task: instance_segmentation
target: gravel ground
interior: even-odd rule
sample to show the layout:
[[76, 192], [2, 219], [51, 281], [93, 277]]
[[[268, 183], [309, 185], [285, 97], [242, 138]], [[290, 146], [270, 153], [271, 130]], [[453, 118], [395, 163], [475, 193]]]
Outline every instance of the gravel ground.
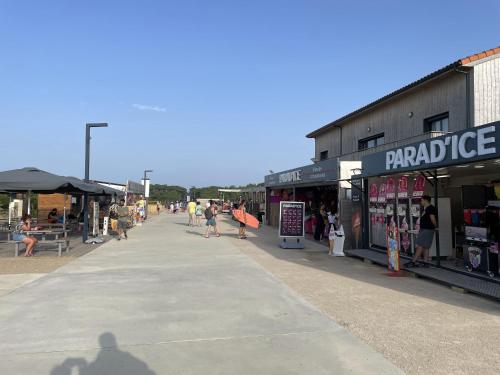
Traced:
[[[57, 250], [52, 247], [48, 250], [44, 248], [36, 253], [36, 257], [24, 257], [24, 250], [23, 246], [19, 257], [14, 257], [14, 244], [0, 243], [0, 275], [11, 274], [46, 273], [51, 272], [73, 260], [90, 252], [101, 245], [93, 245], [83, 244], [80, 237], [71, 237], [69, 253], [63, 252], [61, 257], [57, 257]], [[112, 237], [103, 237], [107, 242]]]
[[249, 232], [249, 240], [239, 240], [234, 235], [237, 231], [233, 222], [224, 218], [220, 224], [223, 233], [231, 234], [230, 239], [240, 251], [249, 256], [275, 276], [351, 332], [373, 347], [396, 365], [409, 374], [498, 374], [500, 367], [500, 351], [498, 346], [500, 334], [500, 304], [474, 295], [457, 293], [447, 287], [428, 281], [411, 277], [391, 278], [384, 275], [385, 270], [379, 266], [369, 265], [353, 258], [331, 258], [326, 255], [326, 248], [311, 241], [306, 242], [306, 250], [287, 250], [279, 248], [276, 230], [266, 227], [260, 229], [257, 236]]

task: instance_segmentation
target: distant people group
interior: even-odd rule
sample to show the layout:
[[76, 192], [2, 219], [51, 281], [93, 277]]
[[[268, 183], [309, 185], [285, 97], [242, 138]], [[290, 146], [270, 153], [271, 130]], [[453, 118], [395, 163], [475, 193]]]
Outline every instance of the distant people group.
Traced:
[[182, 210], [183, 209], [183, 205], [182, 202], [177, 201], [174, 203], [175, 202], [170, 202], [170, 204], [168, 206], [169, 212], [175, 214], [176, 214]]
[[[204, 234], [204, 238], [208, 238], [213, 234], [217, 237], [221, 236], [218, 226], [218, 208], [217, 203], [213, 200], [209, 200], [204, 207], [201, 205], [200, 201], [191, 200], [187, 205], [187, 209], [189, 217], [187, 225], [191, 227], [197, 226], [201, 227], [202, 216], [206, 219], [206, 230]], [[246, 239], [246, 202], [243, 198], [238, 205], [237, 203], [234, 208], [241, 210], [242, 212], [243, 221], [239, 220], [239, 239]]]
[[[213, 235], [220, 237], [220, 233], [218, 225], [218, 208], [217, 203], [213, 200], [209, 200], [203, 207], [202, 202], [192, 199], [187, 204], [180, 201], [175, 201], [165, 202], [164, 207], [172, 214], [187, 211], [188, 215], [188, 220], [187, 225], [190, 227], [201, 227], [203, 217], [206, 221], [205, 223], [206, 229], [203, 234], [206, 239]], [[112, 205], [110, 211], [111, 226], [113, 230], [117, 232], [117, 240], [128, 239], [127, 228], [129, 227], [131, 214], [123, 198], [119, 204]], [[239, 239], [246, 239], [246, 220], [239, 223]], [[246, 201], [244, 200], [234, 206], [243, 211], [243, 217], [245, 217], [246, 211]], [[160, 202], [157, 202], [156, 208], [159, 215], [161, 206]], [[32, 241], [28, 239], [27, 242]]]

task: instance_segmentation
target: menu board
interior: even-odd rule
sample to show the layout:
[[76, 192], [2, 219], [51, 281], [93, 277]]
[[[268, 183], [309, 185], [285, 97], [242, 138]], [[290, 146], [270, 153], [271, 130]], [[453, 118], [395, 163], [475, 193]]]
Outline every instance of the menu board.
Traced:
[[362, 180], [360, 179], [354, 179], [354, 177], [351, 181], [352, 187], [351, 194], [351, 198], [352, 202], [361, 202], [362, 198]]
[[376, 203], [378, 200], [378, 187], [376, 183], [371, 183], [369, 189], [369, 201], [372, 203]]
[[305, 202], [292, 202], [280, 201], [279, 237], [304, 237], [304, 220]]
[[408, 177], [406, 176], [401, 176], [398, 181], [398, 185], [397, 192], [398, 198], [407, 198], [408, 196]]
[[424, 194], [425, 189], [426, 181], [425, 177], [422, 175], [418, 175], [415, 179], [413, 186], [413, 192], [412, 197], [417, 198], [422, 197]]
[[386, 185], [385, 183], [381, 183], [379, 188], [378, 195], [377, 203], [386, 203], [387, 196], [386, 195]]
[[386, 181], [386, 197], [388, 200], [396, 198], [395, 197], [395, 182], [393, 177], [389, 177]]

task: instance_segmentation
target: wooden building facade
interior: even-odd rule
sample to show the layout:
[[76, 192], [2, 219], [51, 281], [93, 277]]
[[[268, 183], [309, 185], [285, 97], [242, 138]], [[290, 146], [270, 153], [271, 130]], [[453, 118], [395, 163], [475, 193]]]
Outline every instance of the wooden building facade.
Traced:
[[[361, 161], [363, 157], [386, 150], [436, 137], [500, 120], [500, 46], [459, 60], [342, 117], [308, 134], [307, 138], [313, 138], [315, 142], [315, 163], [330, 159], [336, 159], [339, 164], [343, 161]], [[355, 215], [349, 191], [339, 189], [338, 201], [341, 220], [346, 224], [352, 222]], [[347, 239], [346, 248], [351, 248], [356, 241], [352, 241], [353, 235], [351, 225], [344, 225]]]

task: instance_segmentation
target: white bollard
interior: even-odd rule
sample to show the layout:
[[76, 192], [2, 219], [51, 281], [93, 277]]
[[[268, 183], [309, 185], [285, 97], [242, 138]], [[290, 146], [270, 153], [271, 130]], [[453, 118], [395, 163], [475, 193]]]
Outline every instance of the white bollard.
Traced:
[[109, 217], [105, 216], [107, 217], [104, 217], [103, 222], [103, 234], [104, 236], [108, 235], [108, 231]]
[[334, 242], [334, 246], [332, 254], [332, 256], [342, 257], [346, 255], [344, 253], [343, 251], [345, 239], [345, 235], [342, 224], [340, 227], [337, 231], [334, 231], [335, 238]]

